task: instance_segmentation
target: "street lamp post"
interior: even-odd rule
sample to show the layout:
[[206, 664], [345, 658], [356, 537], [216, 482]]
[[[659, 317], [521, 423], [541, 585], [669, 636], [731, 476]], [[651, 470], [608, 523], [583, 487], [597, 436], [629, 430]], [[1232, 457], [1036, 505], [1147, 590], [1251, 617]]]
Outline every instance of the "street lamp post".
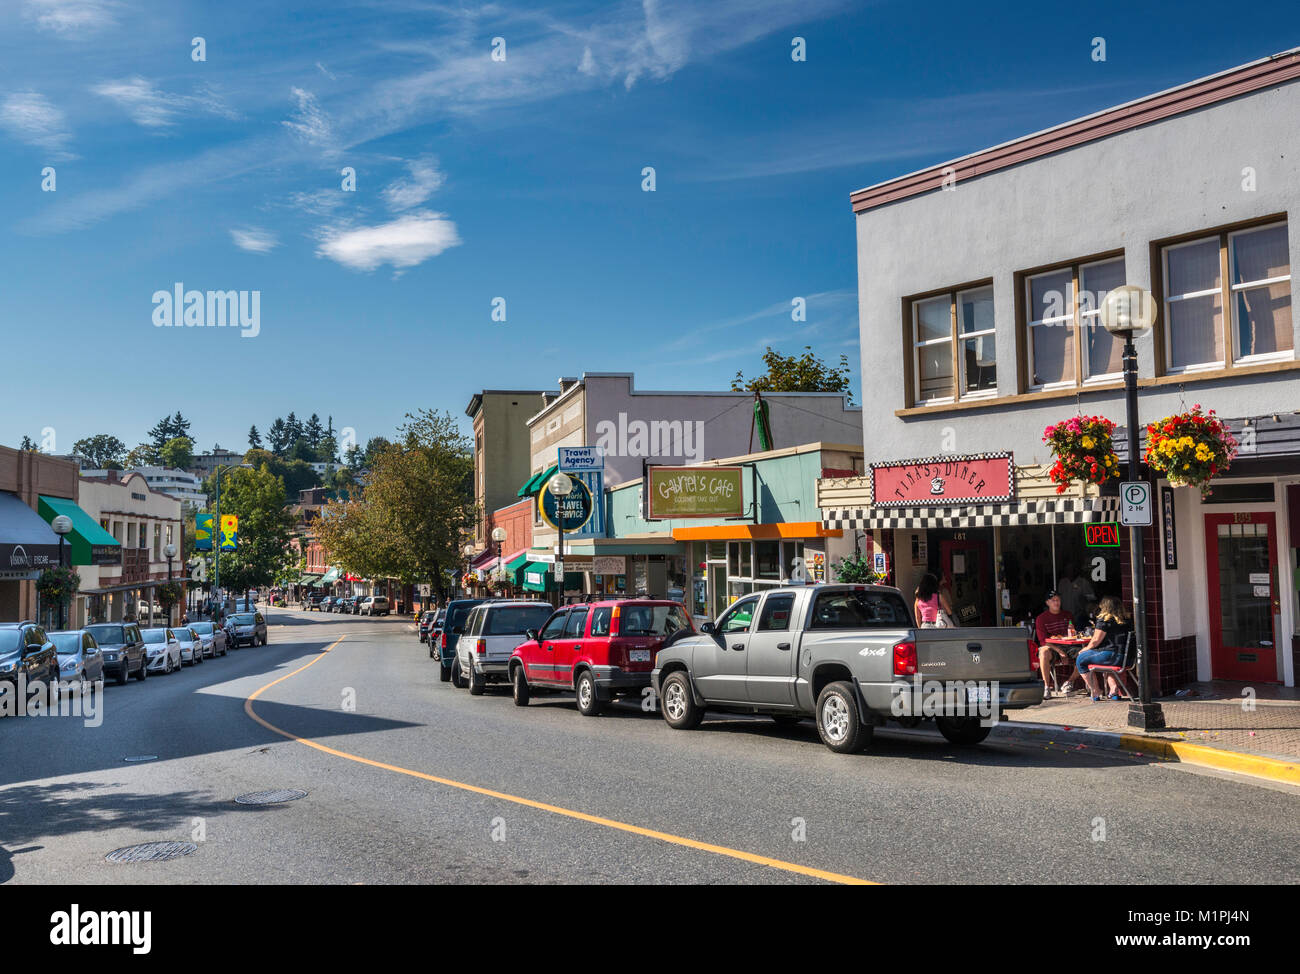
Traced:
[[[473, 543], [467, 543], [463, 548], [463, 553], [466, 558], [466, 567], [465, 576], [468, 576], [475, 549]], [[464, 580], [462, 577], [462, 594], [468, 595], [468, 585], [464, 584]]]
[[[1124, 340], [1123, 365], [1126, 399], [1126, 417], [1129, 481], [1141, 481], [1138, 412], [1137, 357], [1134, 335], [1151, 327], [1155, 317], [1154, 301], [1150, 293], [1135, 285], [1125, 285], [1112, 289], [1107, 295], [1100, 310], [1101, 323], [1110, 333]], [[1129, 703], [1128, 726], [1148, 730], [1165, 728], [1164, 715], [1160, 704], [1152, 702], [1145, 613], [1145, 569], [1143, 559], [1143, 527], [1135, 525], [1130, 527], [1130, 555], [1134, 625], [1138, 658], [1139, 701]]]
[[558, 605], [563, 605], [565, 577], [564, 568], [564, 535], [563, 500], [573, 491], [573, 482], [564, 472], [558, 472], [547, 481], [547, 489], [556, 499], [556, 517], [555, 521], [558, 534], [558, 545], [555, 569], [558, 591]]
[[[169, 586], [173, 578], [173, 572], [172, 563], [177, 553], [177, 549], [175, 544], [169, 542], [164, 548], [164, 552], [168, 565], [168, 578]], [[171, 612], [169, 611], [168, 625], [172, 624]]]
[[498, 526], [491, 533], [491, 539], [496, 543], [498, 562], [496, 575], [500, 578], [502, 571], [502, 545], [507, 536], [506, 532], [503, 528]]
[[[59, 538], [59, 567], [64, 569], [64, 551], [66, 535], [73, 529], [72, 519], [65, 515], [57, 515], [51, 523], [51, 527]], [[59, 605], [59, 620], [58, 627], [60, 631], [64, 628], [64, 601], [60, 598]]]

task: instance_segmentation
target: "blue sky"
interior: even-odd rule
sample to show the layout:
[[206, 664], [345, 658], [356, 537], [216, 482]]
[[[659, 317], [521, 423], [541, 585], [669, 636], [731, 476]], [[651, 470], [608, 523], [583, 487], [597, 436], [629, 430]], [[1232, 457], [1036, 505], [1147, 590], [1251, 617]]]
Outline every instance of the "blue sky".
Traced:
[[[1040, 4], [702, 2], [469, 4], [415, 2], [146, 2], [142, 0], [8, 0], [0, 6], [0, 256], [7, 406], [0, 416], [0, 444], [54, 430], [60, 453], [84, 436], [107, 431], [134, 445], [160, 416], [183, 410], [201, 447], [244, 448], [247, 428], [288, 413], [329, 415], [360, 438], [390, 434], [404, 412], [427, 406], [458, 415], [479, 388], [553, 388], [557, 377], [589, 371], [635, 371], [639, 388], [725, 388], [737, 369], [759, 373], [765, 344], [793, 354], [809, 343], [829, 361], [848, 354], [860, 397], [853, 220], [847, 197], [852, 190], [1300, 44], [1294, 4], [1254, 4], [1249, 17], [1225, 17], [1223, 4], [1091, 3], [1055, 10]], [[260, 334], [250, 339], [229, 328], [155, 328], [153, 295], [180, 282], [188, 289], [260, 291]], [[807, 298], [807, 322], [790, 321], [791, 298]], [[1092, 60], [1092, 37], [1106, 38], [1106, 61]], [[805, 38], [806, 61], [791, 60], [793, 37]], [[645, 166], [655, 167], [656, 192], [642, 191]], [[55, 191], [42, 192], [43, 168], [55, 168]], [[492, 321], [493, 299], [505, 298], [506, 321]], [[344, 167], [356, 170], [355, 192], [342, 191]], [[194, 61], [192, 38], [203, 37], [206, 60]], [[496, 37], [504, 39], [504, 61], [491, 57]]]

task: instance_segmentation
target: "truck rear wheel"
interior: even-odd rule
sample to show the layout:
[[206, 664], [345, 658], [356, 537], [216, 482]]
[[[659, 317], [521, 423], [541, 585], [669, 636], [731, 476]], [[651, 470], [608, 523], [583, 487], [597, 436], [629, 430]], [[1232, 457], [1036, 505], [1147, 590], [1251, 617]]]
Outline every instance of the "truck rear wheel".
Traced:
[[954, 744], [962, 746], [972, 746], [983, 742], [988, 736], [992, 730], [992, 726], [982, 726], [979, 717], [953, 717], [935, 716], [935, 723], [938, 729], [947, 740]]
[[688, 676], [684, 671], [675, 671], [664, 678], [661, 687], [661, 708], [666, 724], [675, 729], [692, 729], [698, 726], [704, 715], [703, 709], [696, 704]]
[[476, 671], [471, 663], [466, 678], [469, 691], [471, 695], [479, 696], [484, 694], [486, 679], [484, 675]]
[[513, 699], [516, 706], [525, 707], [530, 703], [530, 692], [523, 666], [519, 665], [515, 669], [512, 676]]
[[857, 753], [869, 746], [873, 735], [873, 728], [863, 723], [859, 714], [852, 685], [846, 681], [836, 681], [826, 686], [819, 696], [817, 704], [817, 728], [823, 743], [830, 749], [839, 753]]

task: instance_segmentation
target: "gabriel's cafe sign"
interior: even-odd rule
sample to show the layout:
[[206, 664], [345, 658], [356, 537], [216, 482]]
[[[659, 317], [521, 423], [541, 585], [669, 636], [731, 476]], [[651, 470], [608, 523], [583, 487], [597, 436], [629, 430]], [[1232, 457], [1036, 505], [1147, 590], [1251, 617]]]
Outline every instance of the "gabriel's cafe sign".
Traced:
[[743, 484], [744, 467], [721, 467], [703, 468], [656, 466], [648, 468], [644, 489], [648, 502], [647, 519], [655, 520], [698, 517], [724, 518], [742, 516], [744, 511]]

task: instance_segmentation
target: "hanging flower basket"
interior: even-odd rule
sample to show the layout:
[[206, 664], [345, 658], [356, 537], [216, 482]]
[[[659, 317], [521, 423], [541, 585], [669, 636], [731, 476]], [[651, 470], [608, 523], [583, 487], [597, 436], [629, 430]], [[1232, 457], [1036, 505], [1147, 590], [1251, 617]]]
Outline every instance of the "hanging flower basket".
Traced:
[[1101, 416], [1076, 416], [1057, 424], [1048, 426], [1044, 431], [1043, 442], [1050, 444], [1056, 462], [1049, 472], [1050, 480], [1057, 485], [1055, 493], [1063, 493], [1075, 480], [1100, 486], [1120, 476], [1119, 464], [1112, 442], [1113, 422]]
[[36, 589], [43, 602], [58, 605], [67, 605], [79, 590], [81, 580], [79, 574], [74, 568], [58, 566], [44, 570], [36, 581]]
[[1145, 460], [1149, 467], [1166, 477], [1173, 487], [1196, 486], [1204, 496], [1211, 492], [1210, 484], [1214, 477], [1228, 469], [1238, 450], [1238, 442], [1211, 410], [1205, 413], [1199, 403], [1190, 411], [1169, 416], [1147, 425], [1147, 447]]

